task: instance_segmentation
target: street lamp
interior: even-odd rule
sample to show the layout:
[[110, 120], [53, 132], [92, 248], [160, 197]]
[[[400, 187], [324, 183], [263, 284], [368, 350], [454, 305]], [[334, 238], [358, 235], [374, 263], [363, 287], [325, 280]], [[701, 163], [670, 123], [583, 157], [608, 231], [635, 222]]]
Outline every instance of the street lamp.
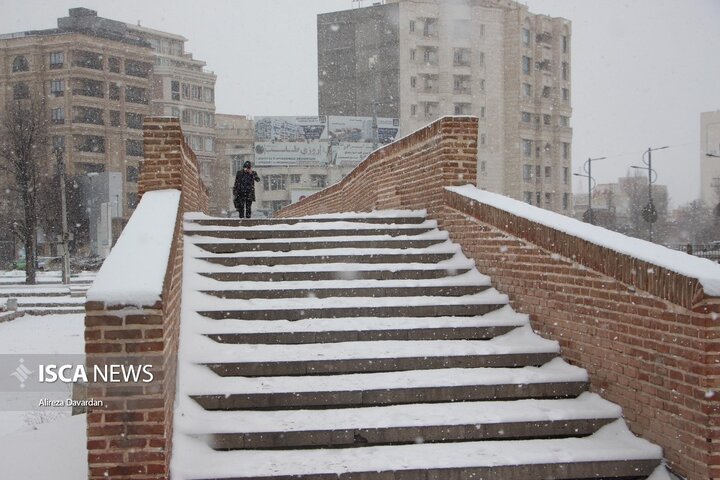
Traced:
[[[653, 148], [649, 148], [642, 154], [642, 163], [646, 166], [631, 166], [631, 168], [648, 170], [648, 204], [642, 209], [642, 216], [649, 226], [649, 241], [653, 242], [653, 225], [657, 220], [657, 210], [653, 202], [652, 193], [652, 184], [656, 182], [657, 178], [657, 172], [652, 167], [652, 152], [658, 150], [666, 149], [670, 146], [662, 146], [664, 147]], [[647, 153], [647, 160], [644, 158]]]
[[588, 208], [583, 216], [583, 221], [595, 225], [594, 213], [592, 209], [592, 189], [596, 183], [591, 173], [592, 167], [592, 162], [594, 161], [606, 159], [606, 157], [600, 157], [596, 158], [590, 158], [584, 163], [583, 168], [586, 174], [575, 173], [572, 175], [588, 178]]
[[66, 179], [65, 176], [65, 165], [63, 157], [64, 149], [59, 146], [54, 148], [56, 159], [60, 184], [61, 208], [61, 214], [62, 230], [61, 241], [63, 250], [62, 261], [62, 284], [70, 284], [69, 246], [69, 237], [67, 219], [67, 206], [65, 186]]

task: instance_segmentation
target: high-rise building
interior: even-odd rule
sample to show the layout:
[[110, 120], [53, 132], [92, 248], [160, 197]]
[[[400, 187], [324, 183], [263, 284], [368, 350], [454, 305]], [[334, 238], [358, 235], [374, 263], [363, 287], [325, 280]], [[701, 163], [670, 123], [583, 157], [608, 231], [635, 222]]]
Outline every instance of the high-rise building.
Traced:
[[216, 137], [215, 128], [215, 90], [216, 76], [213, 72], [205, 70], [206, 62], [195, 59], [185, 49], [186, 38], [175, 34], [159, 31], [142, 26], [128, 24], [128, 31], [149, 43], [155, 56], [152, 75], [153, 81], [153, 95], [151, 101], [152, 115], [179, 117], [187, 142], [196, 154], [202, 178], [213, 194], [211, 168], [217, 157], [215, 146]]
[[570, 63], [571, 23], [565, 19], [533, 14], [526, 6], [512, 0], [387, 0], [384, 4], [318, 15], [318, 36], [319, 114], [324, 115], [346, 115], [399, 117], [403, 135], [409, 133], [444, 115], [474, 115], [479, 117], [477, 186], [559, 212], [571, 213], [571, 76]]
[[700, 123], [700, 133], [701, 137], [700, 142], [700, 159], [701, 171], [700, 175], [701, 187], [701, 198], [705, 204], [713, 208], [720, 203], [720, 111], [701, 112]]

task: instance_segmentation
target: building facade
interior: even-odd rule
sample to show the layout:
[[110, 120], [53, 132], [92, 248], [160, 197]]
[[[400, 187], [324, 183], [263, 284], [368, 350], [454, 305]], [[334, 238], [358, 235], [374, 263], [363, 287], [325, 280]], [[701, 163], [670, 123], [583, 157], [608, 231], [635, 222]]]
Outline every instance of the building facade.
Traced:
[[236, 115], [216, 114], [217, 160], [211, 168], [211, 182], [217, 194], [210, 196], [210, 210], [213, 215], [226, 215], [234, 211], [232, 189], [236, 172], [241, 169], [244, 162], [249, 160], [254, 166], [254, 123], [251, 117]]
[[524, 5], [508, 0], [387, 0], [384, 4], [318, 15], [318, 36], [319, 114], [324, 115], [354, 115], [399, 117], [403, 135], [409, 133], [444, 115], [474, 115], [479, 117], [477, 186], [559, 212], [571, 213], [571, 80], [570, 61], [571, 23], [565, 19], [533, 14]]
[[700, 174], [701, 192], [701, 199], [708, 207], [714, 207], [720, 203], [720, 111], [714, 111], [701, 113], [700, 122], [700, 162], [701, 170]]

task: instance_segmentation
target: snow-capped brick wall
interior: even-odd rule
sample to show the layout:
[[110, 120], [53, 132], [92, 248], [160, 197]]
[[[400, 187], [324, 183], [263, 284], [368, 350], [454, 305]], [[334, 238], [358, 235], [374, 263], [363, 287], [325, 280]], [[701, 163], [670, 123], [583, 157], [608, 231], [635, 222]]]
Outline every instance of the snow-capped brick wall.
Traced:
[[278, 217], [300, 216], [317, 213], [330, 213], [354, 211], [370, 211], [376, 209], [426, 209], [431, 212], [440, 207], [443, 200], [443, 186], [462, 185], [476, 181], [476, 166], [478, 118], [474, 117], [443, 117], [425, 127], [371, 153], [364, 161], [341, 181], [297, 203], [287, 206], [274, 214]]
[[668, 269], [659, 258], [656, 265], [645, 251], [642, 259], [591, 243], [580, 237], [529, 219], [448, 191], [444, 188], [474, 183], [477, 120], [463, 117], [446, 117], [375, 152], [342, 181], [276, 213], [282, 217], [381, 209], [426, 209], [476, 263], [481, 272], [490, 275], [496, 288], [510, 296], [514, 309], [530, 314], [534, 328], [547, 338], [559, 341], [565, 359], [589, 371], [592, 388], [609, 400], [620, 404], [634, 432], [662, 446], [671, 468], [690, 480], [720, 478], [720, 304], [713, 291], [714, 280], [697, 271], [695, 278]]
[[[207, 192], [200, 178], [194, 153], [186, 146], [178, 120], [171, 118], [148, 118], [145, 123], [145, 159], [142, 164], [138, 190], [143, 195], [123, 234], [104, 265], [114, 266], [101, 284], [89, 292], [85, 323], [86, 359], [88, 367], [129, 361], [135, 365], [151, 364], [154, 379], [148, 383], [100, 383], [88, 385], [88, 398], [103, 401], [103, 407], [91, 409], [87, 417], [87, 439], [89, 478], [93, 480], [113, 478], [136, 479], [168, 479], [172, 432], [172, 419], [176, 387], [178, 338], [182, 285], [183, 251], [182, 218], [186, 211], [207, 211]], [[175, 210], [169, 212], [167, 203], [174, 193]], [[123, 248], [121, 243], [128, 243], [132, 248]]]
[[[554, 228], [542, 220], [549, 212], [505, 198], [504, 202], [515, 202], [528, 212], [522, 215], [508, 211], [514, 204], [503, 209], [468, 197], [466, 187], [455, 187], [446, 192], [443, 210], [436, 217], [440, 224], [475, 262], [479, 271], [490, 276], [494, 287], [509, 296], [516, 311], [530, 314], [533, 327], [546, 338], [559, 341], [564, 359], [588, 369], [593, 390], [623, 407], [624, 416], [635, 433], [662, 446], [670, 467], [683, 477], [694, 480], [720, 478], [720, 384], [720, 325], [718, 298], [704, 292], [700, 280], [670, 270], [672, 259], [664, 258], [660, 250], [655, 263], [650, 262], [646, 252], [633, 256], [619, 251], [631, 252], [634, 239], [622, 240], [609, 231], [604, 246], [570, 234], [559, 225]], [[707, 265], [705, 269], [690, 269], [707, 276], [720, 266]], [[688, 256], [688, 266], [698, 259]], [[647, 251], [661, 247], [647, 245]]]

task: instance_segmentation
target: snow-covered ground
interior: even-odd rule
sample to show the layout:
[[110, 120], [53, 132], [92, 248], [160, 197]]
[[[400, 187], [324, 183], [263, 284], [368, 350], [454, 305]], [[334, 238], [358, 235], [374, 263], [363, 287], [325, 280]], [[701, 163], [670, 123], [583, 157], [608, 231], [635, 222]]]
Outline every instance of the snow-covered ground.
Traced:
[[[0, 404], [0, 462], [3, 478], [34, 480], [49, 478], [64, 480], [86, 478], [87, 452], [85, 445], [85, 434], [86, 424], [84, 415], [70, 417], [70, 408], [39, 409], [31, 411], [7, 411]], [[0, 323], [0, 354], [82, 354], [84, 350], [84, 314], [65, 315], [26, 316], [7, 322]]]

